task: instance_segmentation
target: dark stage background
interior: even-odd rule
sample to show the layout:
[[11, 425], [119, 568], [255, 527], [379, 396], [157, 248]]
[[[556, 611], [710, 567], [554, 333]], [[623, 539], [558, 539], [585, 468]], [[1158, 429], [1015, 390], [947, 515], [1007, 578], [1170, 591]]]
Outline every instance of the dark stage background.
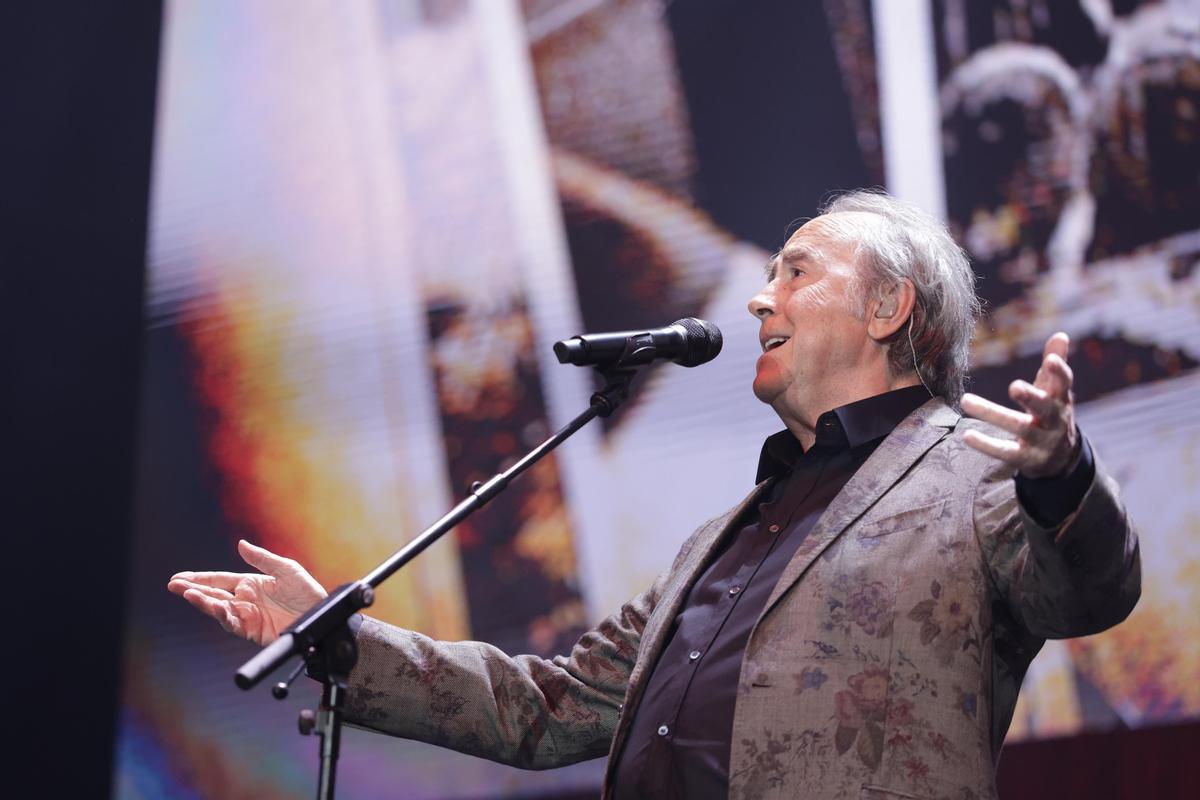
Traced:
[[8, 726], [5, 786], [11, 796], [105, 797], [110, 793], [125, 607], [125, 583], [132, 526], [133, 474], [149, 184], [161, 9], [159, 2], [64, 4], [6, 4], [0, 14], [0, 266], [0, 359], [4, 390], [3, 492], [5, 512], [7, 615], [5, 663]]
[[[833, 189], [879, 184], [943, 213], [975, 261], [991, 317], [979, 333], [974, 391], [990, 395], [1027, 368], [1046, 332], [1064, 326], [1077, 343], [1082, 425], [1123, 482], [1144, 535], [1149, 587], [1135, 616], [1109, 634], [1047, 648], [1031, 674], [998, 777], [1003, 797], [1188, 797], [1197, 795], [1200, 545], [1196, 483], [1200, 219], [1200, 16], [1192, 2], [923, 2], [924, 40], [868, 2], [776, 3], [527, 0], [512, 4], [427, 1], [296, 5], [134, 4], [5, 11], [2, 250], [6, 373], [13, 405], [9, 457], [20, 630], [10, 652], [34, 747], [23, 763], [36, 792], [119, 797], [290, 797], [310, 792], [314, 742], [294, 735], [293, 714], [312, 697], [282, 703], [234, 691], [228, 673], [252, 651], [194, 616], [162, 588], [174, 569], [236, 567], [231, 544], [243, 535], [306, 561], [327, 585], [363, 571], [435, 516], [448, 500], [579, 405], [589, 386], [546, 361], [547, 343], [575, 332], [659, 324], [689, 313], [715, 319], [727, 333], [726, 354], [694, 375], [659, 369], [623, 415], [580, 440], [380, 598], [379, 616], [441, 636], [482, 638], [519, 651], [554, 653], [665, 565], [689, 527], [743, 493], [770, 417], [747, 397], [750, 318], [741, 310], [764, 256]], [[358, 733], [347, 739], [343, 797], [594, 797], [599, 764], [534, 775], [427, 748]], [[726, 465], [717, 475], [660, 480], [696, 458]], [[663, 506], [630, 521], [619, 508], [646, 506], [649, 474]], [[930, 129], [911, 111], [924, 105], [940, 121]], [[928, 46], [896, 58], [896, 42]]]

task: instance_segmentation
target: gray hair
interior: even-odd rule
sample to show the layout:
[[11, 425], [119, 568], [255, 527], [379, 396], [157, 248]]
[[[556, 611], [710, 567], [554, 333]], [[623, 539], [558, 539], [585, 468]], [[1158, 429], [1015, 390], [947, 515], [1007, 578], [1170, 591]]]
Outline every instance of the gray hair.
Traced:
[[821, 216], [844, 212], [864, 212], [880, 218], [882, 225], [866, 225], [827, 220], [836, 235], [857, 244], [858, 270], [850, 292], [859, 305], [858, 313], [863, 314], [873, 294], [908, 279], [916, 289], [916, 301], [908, 325], [892, 335], [887, 352], [888, 366], [894, 376], [915, 372], [930, 391], [955, 406], [962, 397], [975, 325], [982, 310], [975, 289], [976, 278], [965, 252], [953, 240], [944, 223], [911, 204], [888, 195], [881, 190], [857, 190], [838, 195], [820, 209]]

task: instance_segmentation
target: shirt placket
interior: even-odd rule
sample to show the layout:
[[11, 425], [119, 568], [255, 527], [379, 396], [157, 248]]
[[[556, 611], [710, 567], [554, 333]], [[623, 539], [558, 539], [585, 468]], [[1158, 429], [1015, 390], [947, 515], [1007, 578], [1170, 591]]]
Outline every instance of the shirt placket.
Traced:
[[[714, 586], [720, 586], [726, 602], [713, 608], [719, 609], [706, 624], [703, 637], [704, 646], [691, 649], [686, 656], [688, 673], [672, 709], [669, 721], [662, 721], [657, 731], [659, 736], [669, 740], [673, 732], [672, 726], [689, 694], [706, 652], [710, 649], [733, 613], [745, 589], [759, 572], [794, 519], [797, 511], [818, 484], [829, 459], [823, 454], [818, 464], [809, 466], [804, 472], [802, 487], [787, 486], [778, 501], [760, 506], [760, 518], [757, 527], [760, 534], [765, 531], [769, 536], [756, 536], [755, 546], [748, 552], [743, 564], [730, 576], [716, 582]], [[801, 496], [793, 502], [788, 502], [788, 495], [798, 490]]]
[[702, 635], [694, 637], [705, 644], [697, 644], [684, 656], [686, 660], [682, 667], [688, 672], [679, 682], [681, 688], [671, 709], [670, 718], [661, 722], [657, 731], [659, 736], [669, 740], [674, 732], [673, 726], [689, 693], [704, 654], [708, 651], [733, 612], [744, 587], [765, 561], [770, 551], [770, 541], [761, 541], [747, 554], [750, 558], [733, 574], [714, 583], [714, 588], [720, 588], [723, 602], [713, 605], [713, 611], [703, 626]]

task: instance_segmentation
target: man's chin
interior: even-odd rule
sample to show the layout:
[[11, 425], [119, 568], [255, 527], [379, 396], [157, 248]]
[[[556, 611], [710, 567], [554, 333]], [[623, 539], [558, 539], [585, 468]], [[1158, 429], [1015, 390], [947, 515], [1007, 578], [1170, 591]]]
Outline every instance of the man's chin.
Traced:
[[773, 382], [756, 377], [752, 385], [752, 390], [757, 399], [765, 404], [772, 405], [782, 392], [782, 388]]

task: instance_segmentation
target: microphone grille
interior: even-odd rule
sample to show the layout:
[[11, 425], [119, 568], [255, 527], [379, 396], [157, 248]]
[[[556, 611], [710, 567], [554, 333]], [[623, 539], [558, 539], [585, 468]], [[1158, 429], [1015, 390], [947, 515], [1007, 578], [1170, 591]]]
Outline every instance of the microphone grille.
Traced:
[[679, 358], [675, 359], [675, 363], [687, 367], [692, 367], [700, 365], [712, 360], [720, 353], [723, 343], [723, 338], [721, 332], [717, 326], [708, 321], [690, 317], [678, 320], [673, 324], [684, 328], [687, 343], [685, 354]]

